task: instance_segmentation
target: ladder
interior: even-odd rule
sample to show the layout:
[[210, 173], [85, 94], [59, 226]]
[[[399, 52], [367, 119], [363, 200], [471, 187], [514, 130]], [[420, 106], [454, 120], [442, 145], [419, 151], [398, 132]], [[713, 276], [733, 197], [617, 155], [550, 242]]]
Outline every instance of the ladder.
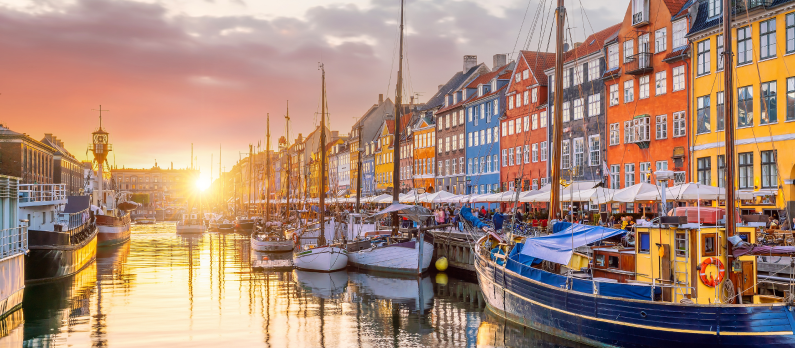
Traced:
[[674, 292], [673, 301], [675, 302], [677, 297], [681, 299], [687, 298], [687, 295], [690, 293], [689, 280], [690, 282], [687, 258], [690, 255], [689, 250], [689, 243], [685, 234], [684, 247], [683, 251], [685, 257], [681, 259], [677, 252], [681, 251], [677, 247], [676, 233], [674, 233], [674, 249], [672, 253], [673, 261], [673, 269], [674, 277], [673, 282]]

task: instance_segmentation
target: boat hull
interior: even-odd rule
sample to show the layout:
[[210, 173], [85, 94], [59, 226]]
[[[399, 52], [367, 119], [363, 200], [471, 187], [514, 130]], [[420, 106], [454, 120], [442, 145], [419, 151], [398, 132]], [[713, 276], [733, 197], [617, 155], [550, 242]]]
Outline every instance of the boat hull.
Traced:
[[179, 222], [176, 226], [176, 232], [180, 234], [199, 234], [204, 233], [206, 229], [204, 225], [184, 225], [180, 223]]
[[349, 264], [352, 268], [384, 272], [406, 274], [419, 274], [427, 271], [430, 265], [433, 254], [434, 248], [432, 237], [426, 235], [422, 244], [421, 259], [420, 256], [420, 243], [414, 242], [409, 242], [393, 244], [388, 246], [372, 248], [349, 253]]
[[98, 231], [97, 242], [98, 246], [109, 246], [124, 243], [130, 239], [131, 231], [131, 224], [129, 215], [125, 215], [124, 217], [102, 216], [97, 216], [96, 222]]
[[92, 226], [90, 234], [80, 244], [62, 245], [57, 244], [51, 245], [34, 245], [32, 241], [29, 247], [29, 251], [25, 261], [25, 278], [26, 284], [32, 284], [64, 278], [73, 275], [95, 261], [96, 257], [97, 243], [97, 228]]
[[252, 249], [258, 252], [291, 252], [294, 248], [294, 244], [292, 240], [272, 241], [264, 241], [257, 239], [254, 235], [250, 239]]
[[324, 272], [331, 272], [343, 269], [347, 266], [349, 260], [347, 251], [337, 247], [319, 247], [296, 253], [293, 257], [293, 262], [295, 267], [301, 270]]
[[487, 259], [477, 251], [475, 258], [475, 265], [480, 286], [489, 309], [506, 319], [521, 325], [573, 341], [599, 347], [712, 347], [728, 345], [735, 347], [775, 346], [782, 347], [795, 345], [793, 333], [795, 322], [787, 306], [777, 305], [692, 305], [623, 299], [589, 294], [571, 290], [557, 288], [520, 275]]
[[252, 221], [245, 221], [243, 222], [236, 222], [235, 225], [234, 230], [237, 232], [245, 234], [249, 234], [253, 232], [254, 226], [254, 222]]
[[23, 298], [24, 286], [24, 272], [25, 267], [24, 258], [24, 254], [19, 254], [13, 255], [0, 260], [0, 275], [3, 275], [3, 281], [0, 282], [0, 319], [14, 311], [21, 306]]

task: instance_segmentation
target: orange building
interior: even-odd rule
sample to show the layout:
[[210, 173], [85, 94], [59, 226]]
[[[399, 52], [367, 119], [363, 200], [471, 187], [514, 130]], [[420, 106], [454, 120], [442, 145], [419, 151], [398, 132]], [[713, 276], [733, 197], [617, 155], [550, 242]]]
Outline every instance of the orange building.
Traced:
[[435, 123], [432, 117], [422, 115], [414, 123], [412, 129], [414, 144], [413, 148], [414, 168], [413, 182], [415, 188], [423, 188], [427, 192], [435, 192], [434, 182], [435, 180], [436, 146], [436, 134]]
[[[606, 168], [611, 189], [620, 189], [643, 182], [654, 183], [653, 172], [661, 170], [675, 171], [675, 180], [671, 185], [688, 182], [688, 89], [689, 75], [688, 41], [685, 36], [688, 30], [687, 2], [674, 0], [631, 1], [627, 10], [618, 35], [615, 39], [607, 43], [606, 57], [607, 67], [603, 77], [608, 98], [605, 131], [607, 135]], [[639, 211], [640, 207], [632, 203], [622, 205], [614, 204], [610, 207], [613, 212], [626, 211]]]

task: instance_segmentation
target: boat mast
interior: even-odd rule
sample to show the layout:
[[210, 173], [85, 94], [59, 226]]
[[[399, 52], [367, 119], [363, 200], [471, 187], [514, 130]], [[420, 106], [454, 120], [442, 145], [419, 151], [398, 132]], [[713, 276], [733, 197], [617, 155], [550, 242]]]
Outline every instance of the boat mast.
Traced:
[[287, 214], [288, 222], [290, 215], [290, 186], [291, 164], [291, 158], [289, 142], [289, 99], [287, 102], [287, 114], [285, 115], [286, 123], [286, 142], [285, 146], [287, 155], [287, 168], [286, 185], [287, 183], [286, 192], [286, 198]]
[[320, 139], [319, 149], [320, 147], [320, 170], [318, 174], [320, 178], [319, 183], [319, 213], [320, 235], [318, 240], [319, 247], [322, 241], [325, 246], [325, 225], [324, 221], [325, 209], [325, 178], [326, 162], [325, 145], [326, 141], [325, 132], [326, 104], [325, 75], [324, 65], [321, 62], [320, 69], [322, 73], [322, 85], [321, 108]]
[[265, 186], [264, 190], [266, 195], [265, 216], [265, 220], [266, 224], [269, 220], [270, 204], [270, 143], [269, 120], [269, 112], [267, 115], [267, 124], [266, 147], [265, 178], [266, 180], [264, 184]]
[[727, 236], [734, 236], [736, 225], [735, 212], [734, 167], [735, 143], [734, 139], [735, 121], [733, 110], [733, 82], [732, 69], [733, 65], [732, 58], [733, 55], [731, 33], [731, 9], [729, 0], [723, 0], [723, 24], [724, 64], [724, 103], [725, 135], [726, 152], [725, 159], [726, 207], [726, 232]]
[[358, 161], [357, 165], [356, 188], [356, 207], [355, 212], [358, 213], [361, 211], [360, 204], [361, 195], [361, 191], [362, 183], [361, 185], [362, 173], [362, 153], [363, 151], [362, 146], [362, 142], [363, 134], [362, 136], [363, 123], [360, 121], [357, 132], [358, 136], [358, 142], [357, 153]]
[[[399, 58], [395, 102], [395, 117], [393, 147], [393, 176], [392, 180], [393, 188], [393, 204], [399, 204], [399, 191], [400, 173], [399, 168], [400, 154], [398, 146], [400, 134], [400, 124], [402, 109], [402, 71], [403, 49], [404, 25], [404, 0], [401, 0], [400, 19]], [[392, 235], [397, 235], [399, 230], [399, 220], [397, 212], [392, 213], [393, 228]]]
[[550, 221], [558, 218], [560, 199], [560, 182], [561, 150], [562, 128], [562, 87], [564, 54], [565, 53], [563, 49], [565, 14], [564, 0], [558, 0], [558, 6], [556, 10], [556, 53], [554, 97], [554, 109], [552, 126], [553, 130], [552, 146], [551, 183], [549, 217]]

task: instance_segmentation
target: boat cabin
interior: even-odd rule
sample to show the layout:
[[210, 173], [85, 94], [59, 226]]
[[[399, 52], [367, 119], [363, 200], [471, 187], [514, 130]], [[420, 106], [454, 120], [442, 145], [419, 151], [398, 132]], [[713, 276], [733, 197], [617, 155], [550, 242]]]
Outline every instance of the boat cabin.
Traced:
[[[726, 276], [732, 283], [736, 293], [742, 290], [742, 296], [732, 303], [750, 303], [777, 302], [774, 297], [757, 295], [756, 288], [756, 257], [752, 255], [745, 255], [736, 259], [731, 256], [732, 244], [728, 242], [725, 228], [721, 226], [705, 226], [698, 224], [684, 224], [679, 226], [647, 227], [637, 227], [635, 247], [636, 259], [636, 281], [662, 286], [662, 301], [680, 303], [685, 297], [698, 304], [723, 303], [719, 284]], [[755, 228], [737, 226], [736, 234], [745, 242], [756, 243]]]
[[606, 279], [613, 279], [620, 283], [625, 283], [629, 280], [635, 280], [635, 249], [631, 248], [622, 248], [618, 249], [610, 247], [596, 247], [592, 249], [593, 253], [592, 263], [592, 274], [595, 279], [601, 278]]

